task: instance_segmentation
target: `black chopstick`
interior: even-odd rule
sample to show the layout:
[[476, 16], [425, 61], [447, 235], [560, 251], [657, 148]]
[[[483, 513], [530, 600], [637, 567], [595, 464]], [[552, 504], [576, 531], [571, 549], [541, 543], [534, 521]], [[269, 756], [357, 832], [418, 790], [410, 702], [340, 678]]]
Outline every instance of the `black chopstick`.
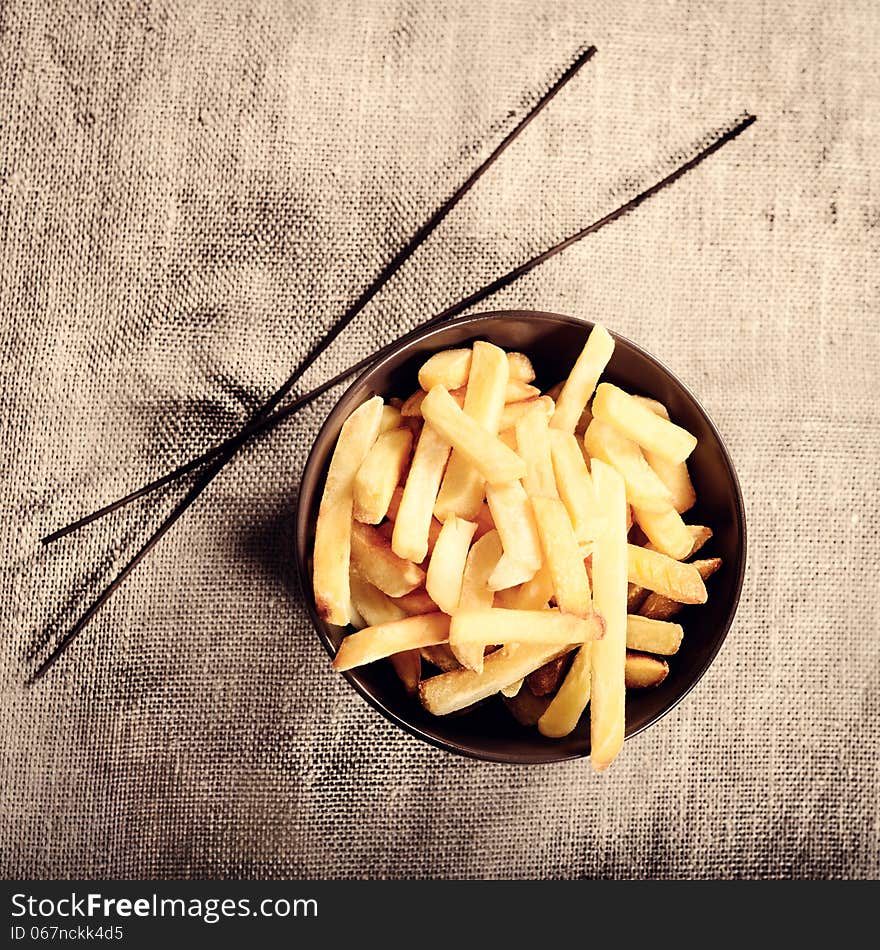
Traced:
[[737, 136], [755, 121], [755, 117], [749, 115], [714, 141], [689, 161], [655, 184], [609, 214], [570, 236], [428, 320], [402, 338], [394, 341], [374, 352], [307, 393], [295, 398], [290, 404], [267, 417], [252, 422], [237, 434], [159, 478], [138, 488], [90, 514], [44, 537], [41, 543], [48, 544], [188, 474], [232, 447], [236, 448], [254, 436], [271, 430], [309, 403], [353, 375], [363, 370], [414, 335], [423, 331], [426, 327], [451, 319], [509, 285], [522, 276], [581, 239], [631, 211], [654, 194], [671, 184], [715, 151]]
[[[261, 405], [244, 428], [266, 419], [291, 390], [305, 373], [432, 233], [530, 123], [596, 53], [596, 48], [591, 45], [578, 51], [571, 63], [495, 148], [464, 181], [428, 218], [380, 271], [371, 283], [313, 347], [278, 390]], [[79, 620], [61, 639], [47, 658], [37, 669], [30, 681], [40, 678], [53, 664], [154, 545], [200, 495], [246, 440], [241, 433], [220, 450], [206, 469], [202, 471], [185, 496], [133, 557], [93, 602]]]
[[381, 270], [372, 282], [314, 346], [280, 388], [264, 402], [240, 432], [197, 458], [180, 466], [170, 473], [43, 537], [40, 543], [49, 544], [200, 467], [203, 463], [239, 446], [256, 431], [253, 427], [270, 414], [314, 363], [402, 266], [529, 124], [596, 53], [596, 48], [591, 45], [578, 51], [572, 62], [490, 154], [440, 206]]
[[[247, 436], [242, 432], [228, 443], [215, 448], [209, 458], [220, 454], [224, 461], [229, 452], [233, 453], [249, 436], [270, 430], [301, 408], [360, 370], [364, 369], [414, 335], [423, 331], [425, 326], [452, 319], [487, 297], [508, 286], [517, 279], [585, 237], [624, 216], [683, 176], [744, 131], [756, 121], [756, 116], [748, 114], [734, 126], [719, 135], [691, 159], [613, 211], [539, 254], [437, 315], [415, 330], [375, 352], [309, 392], [297, 398], [289, 405], [252, 427]], [[29, 680], [32, 684], [48, 670], [151, 548], [184, 512], [213, 478], [216, 466], [212, 466], [200, 477], [173, 511], [58, 644]], [[223, 454], [224, 445], [229, 449]]]

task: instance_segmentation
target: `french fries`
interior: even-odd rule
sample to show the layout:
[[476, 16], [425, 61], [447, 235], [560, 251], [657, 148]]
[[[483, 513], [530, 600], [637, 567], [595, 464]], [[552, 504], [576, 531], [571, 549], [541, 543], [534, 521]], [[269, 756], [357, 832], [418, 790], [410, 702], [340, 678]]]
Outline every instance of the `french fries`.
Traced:
[[355, 410], [343, 425], [330, 463], [317, 519], [313, 557], [313, 585], [316, 607], [320, 616], [330, 623], [345, 626], [350, 622], [350, 586], [349, 577], [354, 483], [357, 471], [377, 437], [382, 418], [383, 400], [378, 396], [369, 400]]
[[417, 444], [394, 523], [392, 547], [397, 556], [421, 564], [428, 552], [428, 538], [436, 498], [451, 449], [451, 445], [434, 427], [426, 424], [423, 428]]
[[415, 564], [396, 555], [385, 537], [377, 529], [354, 521], [351, 527], [351, 568], [365, 580], [389, 596], [394, 597], [403, 597], [425, 582], [425, 572]]
[[719, 558], [688, 561], [712, 536], [710, 527], [684, 524], [681, 515], [697, 502], [686, 460], [697, 442], [656, 400], [632, 395], [599, 379], [615, 350], [612, 337], [598, 324], [591, 332], [568, 378], [541, 395], [529, 358], [486, 342], [433, 354], [419, 369], [419, 389], [407, 398], [373, 399], [359, 408], [344, 425], [330, 464], [316, 529], [313, 576], [317, 609], [325, 619], [356, 629], [342, 640], [332, 666], [341, 671], [388, 658], [405, 689], [432, 715], [451, 715], [497, 695], [520, 725], [550, 738], [582, 735], [588, 706], [592, 762], [595, 772], [607, 770], [624, 743], [627, 692], [661, 685], [687, 644], [684, 627], [671, 619], [686, 605], [706, 602], [706, 580], [722, 565]]
[[[497, 434], [505, 397], [505, 389], [508, 383], [509, 365], [505, 352], [491, 344], [478, 341], [474, 344], [471, 368], [463, 412], [492, 435]], [[470, 463], [467, 456], [457, 450], [453, 450], [435, 503], [434, 514], [441, 522], [454, 515], [464, 518], [474, 518], [483, 502], [485, 480]]]
[[[452, 618], [449, 633], [449, 644], [454, 653], [459, 645], [479, 645], [483, 647], [493, 644], [554, 644], [561, 646], [568, 644], [580, 644], [599, 639], [603, 636], [605, 627], [602, 618], [593, 613], [587, 620], [561, 611], [557, 608], [532, 611], [497, 608], [458, 611]], [[482, 657], [475, 668], [479, 673], [482, 666]]]
[[387, 514], [392, 496], [409, 462], [412, 445], [412, 432], [405, 428], [395, 428], [380, 434], [368, 452], [355, 477], [354, 488], [354, 519], [369, 524], [379, 524]]
[[351, 634], [344, 638], [333, 661], [333, 668], [338, 671], [345, 671], [408, 650], [417, 649], [448, 642], [450, 618], [444, 613], [433, 613], [394, 621], [369, 627]]
[[673, 655], [678, 652], [683, 638], [683, 628], [677, 624], [636, 615], [627, 615], [626, 624], [626, 643], [627, 649], [662, 655]]
[[476, 529], [476, 524], [459, 518], [453, 515], [444, 523], [434, 548], [427, 571], [426, 584], [427, 593], [443, 612], [451, 615], [458, 609], [462, 586], [463, 575], [471, 541]]
[[701, 604], [706, 602], [707, 595], [704, 583], [698, 571], [693, 565], [677, 561], [661, 553], [629, 544], [628, 549], [628, 581], [684, 604]]
[[563, 385], [557, 401], [551, 424], [553, 428], [573, 433], [583, 411], [596, 388], [599, 378], [610, 360], [614, 349], [614, 341], [603, 326], [595, 325], [588, 337], [586, 343], [569, 376]]
[[532, 497], [532, 505], [545, 558], [552, 580], [555, 599], [560, 609], [586, 619], [592, 614], [592, 599], [584, 559], [580, 553], [573, 529], [564, 505], [558, 498]]
[[697, 440], [691, 433], [656, 414], [629, 394], [607, 382], [598, 386], [592, 407], [593, 418], [611, 424], [625, 436], [652, 453], [673, 463], [684, 462], [696, 446]]
[[627, 577], [626, 503], [624, 481], [617, 472], [597, 458], [593, 464], [592, 473], [599, 505], [605, 516], [603, 526], [594, 549], [592, 570], [595, 608], [605, 619], [606, 631], [603, 639], [592, 644], [591, 659], [592, 668], [590, 705], [591, 713], [591, 764], [597, 773], [606, 770], [622, 748], [625, 726], [624, 717]]

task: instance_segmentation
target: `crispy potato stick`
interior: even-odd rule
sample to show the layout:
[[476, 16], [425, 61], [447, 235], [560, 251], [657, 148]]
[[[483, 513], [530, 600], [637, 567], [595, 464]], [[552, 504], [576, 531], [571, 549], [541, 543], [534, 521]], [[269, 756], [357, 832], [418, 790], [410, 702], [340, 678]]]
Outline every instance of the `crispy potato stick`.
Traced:
[[[645, 451], [644, 454], [647, 462], [671, 492], [673, 506], [678, 513], [683, 513], [689, 510], [696, 502], [696, 494], [690, 478], [686, 462], [673, 463], [651, 451]], [[658, 401], [644, 397], [634, 397], [658, 416], [666, 420], [670, 418], [665, 406]]]
[[541, 396], [541, 392], [538, 388], [520, 380], [510, 379], [505, 390], [505, 404], [517, 403], [526, 400], [536, 399]]
[[663, 655], [672, 655], [678, 652], [682, 641], [683, 631], [681, 625], [635, 615], [627, 615], [627, 623], [626, 644], [628, 649]]
[[593, 328], [565, 383], [556, 402], [556, 407], [551, 424], [553, 428], [573, 433], [584, 409], [596, 388], [599, 379], [611, 358], [614, 348], [614, 340], [603, 327], [597, 324]]
[[550, 696], [537, 697], [528, 689], [521, 689], [515, 697], [509, 699], [505, 698], [504, 703], [516, 721], [521, 725], [528, 727], [535, 726], [550, 702]]
[[[683, 604], [657, 593], [651, 593], [640, 607], [639, 612], [641, 616], [659, 620], [667, 620], [676, 615], [682, 608]], [[703, 582], [720, 568], [722, 562], [720, 558], [712, 558], [690, 562], [690, 566], [696, 569]]]
[[504, 551], [509, 553], [509, 557], [535, 572], [543, 561], [543, 554], [532, 507], [520, 481], [514, 480], [509, 482], [486, 486], [486, 494], [489, 510], [499, 533]]
[[[691, 525], [686, 527], [692, 538], [692, 545], [688, 556], [692, 555], [699, 551], [712, 536], [712, 530], [705, 526]], [[628, 584], [628, 614], [639, 613], [641, 607], [650, 593], [645, 588], [632, 584]], [[646, 546], [653, 550], [658, 549], [649, 542]], [[651, 595], [662, 600], [667, 600], [659, 595]]]
[[389, 404], [383, 406], [379, 430], [380, 434], [400, 427], [402, 423], [400, 408]]
[[[403, 404], [401, 410], [401, 415], [402, 421], [411, 420], [423, 420], [421, 407], [427, 393], [420, 389], [414, 392]], [[463, 407], [466, 393], [466, 388], [462, 388], [450, 391], [450, 395], [459, 407]]]
[[494, 605], [500, 607], [524, 610], [538, 610], [545, 609], [553, 594], [553, 584], [548, 566], [544, 564], [537, 571], [532, 579], [514, 588], [496, 591]]
[[392, 545], [394, 552], [404, 558], [420, 564], [428, 554], [428, 539], [434, 504], [451, 449], [450, 443], [431, 425], [425, 425], [419, 438], [395, 518]]
[[633, 518], [650, 542], [653, 548], [677, 560], [681, 560], [688, 557], [693, 547], [694, 540], [693, 536], [674, 507], [670, 506], [661, 512], [649, 511], [633, 505]]
[[625, 665], [625, 682], [626, 688], [646, 688], [658, 686], [668, 676], [669, 668], [667, 661], [641, 653], [635, 653], [627, 651]]
[[[457, 646], [474, 644], [484, 647], [493, 644], [555, 644], [560, 647], [569, 644], [579, 644], [594, 640], [603, 635], [604, 625], [602, 618], [593, 613], [587, 620], [555, 609], [525, 611], [500, 608], [459, 611], [452, 619], [449, 634], [450, 647], [458, 658]], [[478, 662], [475, 672], [480, 672], [483, 662]], [[514, 676], [501, 685], [507, 685], [518, 677]]]
[[453, 515], [443, 525], [433, 551], [427, 571], [426, 584], [427, 593], [443, 612], [451, 614], [458, 608], [462, 587], [463, 574], [472, 538], [476, 529], [476, 524], [459, 518]]
[[438, 645], [421, 648], [420, 653], [423, 659], [445, 672], [461, 669], [461, 665], [457, 660], [447, 644], [438, 644]]
[[544, 498], [536, 497], [531, 499], [542, 547], [552, 580], [556, 603], [561, 610], [586, 619], [593, 611], [589, 582], [583, 558], [580, 553], [571, 523], [563, 503], [557, 498]]
[[[509, 365], [504, 351], [489, 343], [477, 341], [474, 345], [469, 381], [462, 411], [489, 433], [496, 434], [504, 405], [505, 391], [508, 381]], [[485, 491], [485, 480], [462, 453], [453, 449], [434, 508], [434, 514], [441, 522], [453, 515], [473, 519], [481, 507]]]
[[365, 621], [364, 626], [374, 626], [402, 619], [408, 615], [406, 611], [390, 597], [352, 571], [350, 580], [352, 602], [356, 610]]
[[549, 432], [549, 420], [543, 412], [534, 411], [525, 414], [516, 423], [517, 450], [520, 457], [525, 463], [526, 469], [523, 485], [530, 498], [543, 497], [557, 498], [558, 494], [551, 453], [551, 446]]
[[579, 542], [593, 541], [597, 535], [599, 518], [593, 485], [584, 457], [577, 439], [573, 434], [557, 429], [551, 429], [549, 434], [553, 467], [557, 489], [569, 515], [576, 538]]
[[313, 587], [317, 611], [322, 618], [331, 623], [343, 626], [350, 622], [350, 590], [349, 575], [354, 482], [357, 471], [377, 437], [382, 416], [383, 400], [377, 396], [367, 401], [352, 413], [342, 426], [330, 463], [317, 519], [313, 557]]
[[392, 598], [392, 601], [408, 616], [413, 616], [428, 613], [436, 612], [439, 608], [430, 597], [424, 588], [419, 588], [399, 598]]
[[518, 420], [528, 413], [538, 411], [550, 416], [553, 412], [554, 406], [553, 400], [545, 395], [535, 399], [525, 400], [519, 402], [506, 404], [499, 423], [499, 431], [504, 432], [510, 429], [514, 429]]
[[444, 643], [448, 640], [450, 618], [441, 612], [404, 619], [369, 627], [349, 635], [343, 639], [332, 665], [335, 670], [344, 671], [408, 650]]
[[644, 510], [661, 512], [671, 507], [671, 494], [647, 463], [638, 445], [624, 436], [610, 425], [594, 417], [584, 435], [584, 447], [591, 457], [600, 459], [615, 468], [625, 481], [627, 502]]
[[474, 542], [467, 556], [462, 580], [461, 593], [458, 605], [459, 609], [470, 609], [489, 608], [493, 606], [494, 593], [488, 586], [489, 578], [502, 555], [502, 545], [498, 531], [492, 530]]
[[630, 544], [628, 548], [628, 581], [682, 603], [695, 604], [705, 603], [707, 598], [705, 586], [699, 573], [693, 565], [677, 561], [664, 554]]
[[509, 698], [516, 697], [521, 690], [524, 680], [523, 678], [520, 678], [513, 683], [499, 690], [502, 696]]
[[566, 670], [567, 656], [563, 655], [550, 661], [531, 673], [526, 678], [527, 687], [537, 696], [543, 696], [554, 693], [558, 688]]
[[390, 655], [390, 660], [398, 676], [408, 693], [414, 694], [418, 691], [418, 687], [421, 677], [421, 657], [419, 649], [413, 649]]
[[422, 585], [425, 580], [425, 572], [417, 565], [399, 557], [393, 551], [387, 539], [376, 529], [369, 525], [353, 522], [351, 530], [351, 567], [365, 580], [391, 597], [400, 597]]
[[697, 444], [696, 438], [684, 429], [657, 415], [629, 394], [609, 383], [601, 383], [598, 388], [592, 406], [593, 416], [612, 425], [628, 438], [634, 441], [643, 448], [673, 463], [679, 463], [685, 461]]
[[369, 524], [378, 524], [386, 516], [392, 495], [409, 463], [412, 445], [412, 434], [408, 428], [396, 428], [380, 434], [368, 452], [355, 477], [354, 490], [354, 516], [356, 520]]
[[568, 735], [573, 731], [590, 700], [591, 682], [591, 664], [592, 644], [584, 644], [577, 652], [566, 676], [550, 704], [538, 722], [538, 728], [542, 735], [553, 738], [560, 738]]
[[607, 769], [622, 748], [625, 728], [624, 706], [625, 696], [624, 668], [625, 662], [627, 579], [626, 503], [624, 481], [614, 469], [597, 459], [593, 462], [592, 472], [599, 505], [605, 516], [602, 530], [595, 546], [592, 562], [595, 607], [605, 619], [606, 633], [603, 639], [592, 644], [591, 657], [591, 764], [598, 773]]
[[[459, 389], [469, 384], [472, 362], [472, 351], [468, 349], [453, 349], [439, 352], [428, 359], [419, 372], [419, 383], [425, 393], [436, 385], [441, 385], [451, 391]], [[531, 361], [523, 353], [511, 352], [505, 354], [509, 367], [508, 371], [510, 379], [525, 384], [531, 383], [535, 376]]]
[[493, 434], [489, 432], [461, 410], [448, 392], [442, 386], [435, 386], [425, 398], [422, 407], [424, 419], [467, 460], [474, 466], [488, 483], [493, 484], [519, 478], [525, 474], [525, 463]]
[[526, 564], [504, 553], [499, 560], [488, 581], [489, 588], [494, 591], [503, 591], [520, 585], [527, 582], [533, 578], [536, 572], [536, 568]]
[[420, 684], [419, 691], [423, 706], [434, 715], [445, 715], [467, 707], [494, 694], [518, 678], [526, 675], [556, 656], [569, 651], [570, 647], [559, 648], [558, 644], [522, 645], [501, 649], [486, 657], [482, 674], [462, 668], [423, 680]]

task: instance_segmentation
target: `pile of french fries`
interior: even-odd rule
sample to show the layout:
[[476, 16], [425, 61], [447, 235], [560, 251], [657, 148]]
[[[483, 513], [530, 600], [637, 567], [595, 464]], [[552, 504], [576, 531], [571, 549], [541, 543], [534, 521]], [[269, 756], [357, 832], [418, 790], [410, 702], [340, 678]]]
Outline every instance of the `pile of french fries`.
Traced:
[[666, 658], [678, 652], [684, 631], [673, 619], [683, 605], [706, 602], [705, 580], [720, 568], [720, 558], [689, 560], [713, 535], [709, 527], [685, 524], [681, 516], [697, 501], [685, 461], [696, 446], [695, 437], [671, 421], [664, 405], [599, 380], [615, 349], [612, 337], [598, 324], [591, 332], [567, 379], [542, 395], [529, 358], [485, 342], [433, 354], [419, 370], [419, 389], [405, 400], [374, 397], [355, 410], [343, 425], [330, 463], [316, 527], [313, 581], [317, 611], [330, 623], [357, 629], [343, 638], [332, 666], [341, 671], [388, 658], [403, 684], [434, 715], [450, 714], [500, 693], [516, 719], [550, 737], [564, 737], [574, 730], [589, 703], [591, 760], [597, 772], [608, 768], [625, 741], [625, 690], [659, 685], [670, 671]]

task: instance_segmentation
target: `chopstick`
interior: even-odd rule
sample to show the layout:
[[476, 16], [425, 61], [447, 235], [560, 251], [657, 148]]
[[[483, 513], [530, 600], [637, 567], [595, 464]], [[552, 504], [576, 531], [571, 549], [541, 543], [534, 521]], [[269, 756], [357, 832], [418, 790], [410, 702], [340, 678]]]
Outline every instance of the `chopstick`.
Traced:
[[[442, 203], [412, 235], [357, 298], [314, 345], [288, 378], [253, 414], [244, 428], [267, 418], [308, 370], [379, 291], [389, 281], [534, 119], [577, 74], [596, 53], [596, 47], [589, 45], [579, 50], [569, 65], [494, 149]], [[41, 677], [52, 665], [154, 545], [189, 507], [244, 443], [240, 433], [221, 449], [164, 521], [89, 607], [77, 623], [59, 641], [52, 652], [34, 673], [31, 682]]]
[[57, 540], [200, 467], [203, 463], [239, 446], [256, 431], [253, 427], [270, 414], [314, 363], [402, 266], [531, 122], [598, 51], [591, 45], [580, 50], [571, 63], [489, 155], [416, 231], [394, 256], [379, 272], [372, 282], [314, 346], [279, 389], [262, 404], [241, 431], [202, 455], [135, 491], [43, 537], [40, 542], [45, 545]]
[[[725, 145], [736, 138], [756, 121], [756, 116], [747, 113], [737, 124], [719, 135], [693, 157], [660, 180], [608, 214], [559, 242], [440, 313], [415, 330], [380, 349], [309, 392], [296, 398], [290, 405], [253, 425], [246, 436], [247, 430], [212, 450], [208, 458], [220, 457], [220, 467], [250, 436], [270, 430], [301, 408], [357, 372], [367, 367], [416, 334], [422, 332], [426, 326], [452, 319], [485, 298], [510, 285], [517, 279], [587, 236], [624, 216], [683, 176]], [[33, 683], [45, 674], [141, 560], [201, 493], [216, 473], [218, 466], [214, 465], [202, 474], [172, 512], [56, 646], [53, 651], [34, 673], [28, 682]], [[201, 458], [187, 464], [201, 463]]]

